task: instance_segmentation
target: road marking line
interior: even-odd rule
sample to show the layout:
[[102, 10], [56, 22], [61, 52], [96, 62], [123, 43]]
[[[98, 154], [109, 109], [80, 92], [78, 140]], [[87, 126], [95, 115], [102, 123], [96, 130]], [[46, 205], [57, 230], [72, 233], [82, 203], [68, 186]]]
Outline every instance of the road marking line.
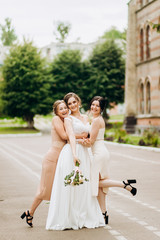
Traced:
[[40, 179], [40, 178], [39, 174], [38, 174], [32, 170], [32, 169], [28, 167], [16, 158], [14, 157], [13, 156], [2, 149], [0, 149], [1, 153], [2, 152], [9, 157], [9, 160], [12, 159], [22, 167], [33, 175], [37, 178]]
[[119, 213], [124, 216], [125, 216], [129, 219], [133, 221], [138, 224], [139, 224], [148, 230], [152, 232], [152, 233], [158, 235], [156, 236], [160, 236], [160, 232], [159, 229], [158, 229], [155, 227], [154, 227], [143, 221], [142, 221], [135, 217], [128, 217], [125, 212], [116, 210], [114, 207], [111, 207], [113, 210]]
[[134, 221], [138, 221], [139, 220], [135, 217], [129, 217], [130, 220]]
[[160, 232], [155, 232], [153, 233], [160, 237]]
[[131, 216], [130, 215], [130, 214], [123, 212], [122, 214], [127, 217]]
[[160, 162], [155, 161], [151, 160], [147, 160], [140, 158], [134, 157], [127, 155], [123, 154], [110, 151], [111, 154], [123, 157], [125, 158], [134, 160], [143, 162], [147, 163], [151, 163], [156, 165], [160, 165]]
[[158, 229], [152, 226], [145, 226], [145, 228], [151, 231], [157, 231]]
[[124, 237], [122, 236], [116, 236], [114, 237], [118, 240], [128, 240]]
[[155, 206], [149, 206], [149, 208], [153, 209], [157, 209], [156, 208]]
[[159, 210], [157, 207], [149, 205], [148, 203], [145, 203], [141, 201], [127, 195], [120, 192], [119, 191], [112, 188], [111, 188], [108, 190], [123, 197], [133, 201], [143, 206], [156, 211], [156, 212], [160, 212], [160, 208]]
[[109, 231], [113, 236], [118, 235], [119, 235], [119, 232], [115, 230], [109, 230]]
[[5, 145], [0, 143], [0, 144], [3, 148], [8, 150], [11, 151], [24, 159], [25, 159], [33, 164], [35, 164], [35, 165], [39, 167], [37, 168], [41, 168], [41, 165], [28, 157], [27, 157], [20, 153], [15, 150], [11, 149], [9, 149], [11, 148]]
[[108, 230], [112, 229], [112, 227], [108, 225], [107, 225], [103, 228]]
[[144, 225], [142, 226], [148, 225], [146, 222], [142, 221], [137, 221], [140, 225]]
[[160, 149], [159, 148], [151, 147], [146, 147], [134, 145], [128, 144], [119, 143], [113, 142], [105, 141], [106, 146], [109, 145], [117, 146], [120, 147], [129, 148], [141, 150], [149, 151], [160, 152]]
[[107, 230], [108, 230], [109, 233], [117, 239], [120, 240], [128, 240], [123, 236], [117, 231], [113, 229], [112, 228], [111, 226], [107, 225], [103, 228]]
[[41, 158], [43, 158], [43, 155], [37, 154], [38, 153], [34, 153], [26, 149], [20, 147], [12, 143], [6, 143], [9, 145], [14, 147], [15, 148], [19, 149], [24, 152], [28, 153], [34, 156]]

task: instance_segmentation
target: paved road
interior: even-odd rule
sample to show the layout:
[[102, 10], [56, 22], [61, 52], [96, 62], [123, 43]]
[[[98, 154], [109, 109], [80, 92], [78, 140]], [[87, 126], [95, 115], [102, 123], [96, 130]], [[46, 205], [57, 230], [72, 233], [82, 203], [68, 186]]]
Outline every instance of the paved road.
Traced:
[[42, 159], [50, 144], [50, 135], [43, 135], [45, 136], [29, 137], [5, 138], [0, 138], [0, 240], [36, 240], [34, 239], [43, 240], [59, 240], [63, 239], [68, 240], [97, 240], [101, 239], [112, 240], [155, 240], [160, 239], [160, 153], [151, 151], [128, 148], [120, 146], [114, 146], [109, 144], [108, 148], [111, 154], [111, 161], [110, 165], [111, 177], [118, 180], [122, 180], [130, 178], [137, 178], [137, 183], [138, 193], [134, 198], [130, 193], [123, 189], [112, 188], [110, 190], [107, 202], [110, 216], [109, 221], [109, 225], [104, 228], [92, 229], [84, 229], [75, 231], [71, 230], [61, 231], [45, 231], [45, 225], [48, 208], [47, 202], [42, 203], [35, 214], [34, 221], [34, 228], [30, 228], [21, 220], [20, 216], [24, 210], [29, 208], [38, 185]]

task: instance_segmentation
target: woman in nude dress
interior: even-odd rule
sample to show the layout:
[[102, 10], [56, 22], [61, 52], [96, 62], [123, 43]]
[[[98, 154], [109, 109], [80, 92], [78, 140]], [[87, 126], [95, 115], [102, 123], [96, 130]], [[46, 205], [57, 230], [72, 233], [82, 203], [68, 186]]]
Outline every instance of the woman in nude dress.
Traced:
[[[54, 103], [53, 107], [53, 111], [57, 115], [53, 117], [51, 130], [52, 142], [51, 146], [49, 150], [45, 156], [42, 163], [42, 169], [40, 183], [35, 197], [29, 210], [25, 211], [21, 216], [22, 220], [25, 216], [26, 217], [26, 221], [29, 226], [33, 227], [32, 221], [33, 217], [35, 211], [39, 205], [43, 200], [50, 200], [52, 187], [56, 169], [57, 161], [60, 153], [68, 138], [64, 128], [64, 118], [66, 118], [67, 117], [69, 112], [68, 108], [66, 104], [63, 100], [58, 100]], [[74, 137], [78, 138], [82, 138], [87, 136], [86, 132], [81, 134], [78, 134]]]
[[43, 200], [50, 200], [51, 193], [55, 172], [58, 158], [61, 151], [66, 142], [67, 138], [63, 123], [64, 123], [64, 118], [68, 116], [69, 111], [64, 101], [63, 100], [59, 100], [55, 102], [53, 106], [53, 111], [57, 115], [53, 117], [52, 122], [51, 132], [52, 142], [51, 146], [44, 158], [42, 163], [42, 167], [40, 183], [35, 197], [29, 210], [25, 211], [21, 216], [22, 220], [25, 216], [26, 217], [26, 221], [29, 226], [33, 227], [32, 221], [33, 217], [35, 211], [39, 205]]
[[85, 145], [89, 147], [91, 146], [92, 151], [93, 155], [93, 160], [91, 166], [91, 182], [92, 194], [93, 196], [97, 196], [99, 203], [100, 206], [105, 219], [105, 223], [108, 224], [108, 217], [106, 209], [106, 200], [105, 200], [107, 192], [109, 187], [117, 187], [124, 188], [129, 191], [130, 191], [133, 196], [137, 194], [137, 189], [131, 186], [131, 183], [136, 183], [135, 179], [124, 181], [117, 181], [109, 179], [109, 153], [104, 143], [105, 122], [101, 114], [103, 112], [105, 105], [105, 101], [102, 97], [98, 96], [96, 96], [91, 100], [90, 105], [90, 109], [93, 116], [92, 124], [91, 125], [90, 138], [88, 139], [78, 140], [80, 141]]

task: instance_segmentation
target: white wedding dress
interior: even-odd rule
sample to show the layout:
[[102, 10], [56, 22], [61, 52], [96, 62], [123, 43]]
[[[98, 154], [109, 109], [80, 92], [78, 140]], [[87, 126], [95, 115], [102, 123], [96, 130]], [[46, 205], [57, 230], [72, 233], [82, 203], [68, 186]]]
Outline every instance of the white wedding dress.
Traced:
[[[60, 154], [58, 161], [52, 190], [50, 203], [46, 225], [46, 229], [50, 230], [79, 229], [84, 227], [89, 228], [94, 228], [104, 226], [104, 219], [102, 214], [96, 197], [91, 196], [91, 186], [90, 182], [85, 182], [81, 185], [76, 186], [64, 185], [64, 180], [65, 176], [71, 173], [74, 168], [73, 158], [70, 144], [66, 144], [63, 148]], [[81, 162], [80, 169], [83, 175], [90, 180], [90, 159], [88, 151], [88, 148], [76, 143], [76, 151], [77, 155]], [[71, 115], [71, 119], [67, 118], [72, 122], [74, 133], [77, 134], [84, 132], [88, 132], [90, 128], [89, 124], [85, 125], [78, 119], [72, 116]]]

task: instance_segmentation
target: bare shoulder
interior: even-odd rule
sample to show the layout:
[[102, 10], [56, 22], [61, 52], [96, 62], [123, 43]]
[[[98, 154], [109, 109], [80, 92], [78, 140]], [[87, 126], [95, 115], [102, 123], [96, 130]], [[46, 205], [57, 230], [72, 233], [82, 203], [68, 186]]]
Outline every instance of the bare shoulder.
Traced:
[[96, 125], [100, 128], [101, 128], [105, 127], [105, 123], [103, 117], [99, 116], [101, 117], [94, 118], [92, 121], [92, 124]]
[[97, 123], [95, 124], [100, 123], [100, 119], [101, 118], [97, 117], [93, 119], [92, 118], [92, 123]]
[[57, 115], [53, 117], [52, 120], [52, 124], [62, 123], [62, 121], [59, 116], [58, 117]]

